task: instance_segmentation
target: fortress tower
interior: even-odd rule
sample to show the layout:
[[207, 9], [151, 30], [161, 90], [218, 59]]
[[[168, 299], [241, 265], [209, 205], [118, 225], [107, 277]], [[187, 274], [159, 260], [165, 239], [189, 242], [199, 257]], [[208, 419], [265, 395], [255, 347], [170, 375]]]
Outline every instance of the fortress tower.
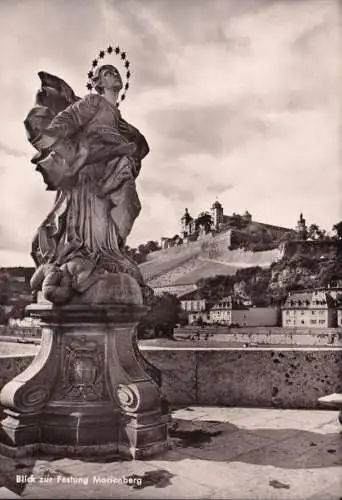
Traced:
[[301, 212], [300, 215], [298, 222], [297, 220], [297, 223], [296, 230], [300, 237], [302, 238], [306, 238], [307, 236], [307, 230], [306, 221]]
[[190, 231], [188, 230], [190, 229], [189, 226], [193, 219], [189, 213], [187, 208], [186, 207], [185, 212], [181, 219], [181, 237], [183, 238], [188, 235]]
[[223, 217], [224, 215], [223, 210], [223, 206], [217, 201], [215, 201], [212, 206], [211, 209], [211, 213], [213, 224], [213, 228], [217, 230], [219, 227], [223, 222]]

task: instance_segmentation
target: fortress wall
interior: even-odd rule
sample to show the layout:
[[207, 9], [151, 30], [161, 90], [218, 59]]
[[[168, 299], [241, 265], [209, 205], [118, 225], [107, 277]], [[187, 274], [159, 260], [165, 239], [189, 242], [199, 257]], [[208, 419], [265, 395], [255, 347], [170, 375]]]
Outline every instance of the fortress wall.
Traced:
[[[173, 283], [183, 277], [182, 281], [186, 280], [186, 275], [199, 268], [199, 275], [204, 261], [213, 263], [213, 270], [212, 275], [217, 274], [217, 265], [215, 269], [215, 263], [229, 266], [233, 266], [237, 269], [245, 267], [269, 267], [271, 263], [280, 259], [282, 255], [282, 250], [278, 249], [256, 252], [246, 251], [242, 249], [233, 250], [229, 250], [231, 231], [227, 231], [213, 236], [208, 234], [196, 242], [192, 242], [182, 246], [165, 249], [151, 253], [148, 257], [148, 261], [140, 265], [141, 271], [145, 279], [152, 286], [159, 286]], [[208, 266], [205, 266], [206, 276], [211, 275]]]

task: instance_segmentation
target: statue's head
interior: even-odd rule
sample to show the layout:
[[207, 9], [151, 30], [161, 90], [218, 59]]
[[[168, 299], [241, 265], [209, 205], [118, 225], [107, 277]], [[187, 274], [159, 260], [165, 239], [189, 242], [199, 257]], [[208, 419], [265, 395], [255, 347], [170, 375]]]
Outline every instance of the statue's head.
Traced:
[[98, 67], [95, 72], [92, 80], [95, 86], [95, 90], [100, 94], [103, 94], [105, 89], [119, 91], [122, 89], [123, 85], [122, 79], [120, 74], [116, 67], [112, 65], [103, 65]]

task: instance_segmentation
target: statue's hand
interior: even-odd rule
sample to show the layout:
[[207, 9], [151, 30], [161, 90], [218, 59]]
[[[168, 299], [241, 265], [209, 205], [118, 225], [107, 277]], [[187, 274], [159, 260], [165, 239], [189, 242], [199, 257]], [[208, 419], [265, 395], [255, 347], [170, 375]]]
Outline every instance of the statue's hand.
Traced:
[[33, 142], [33, 146], [39, 150], [43, 149], [47, 149], [53, 145], [56, 141], [56, 139], [47, 135], [40, 135], [37, 140]]

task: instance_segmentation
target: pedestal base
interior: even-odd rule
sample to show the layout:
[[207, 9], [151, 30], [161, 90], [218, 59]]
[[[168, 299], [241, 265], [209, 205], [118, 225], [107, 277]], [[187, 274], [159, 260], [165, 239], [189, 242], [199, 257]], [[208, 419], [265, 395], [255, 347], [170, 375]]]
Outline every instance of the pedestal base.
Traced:
[[42, 338], [39, 352], [31, 365], [3, 388], [0, 397], [6, 417], [1, 423], [0, 434], [0, 452], [13, 457], [40, 453], [67, 456], [82, 456], [111, 455], [132, 458], [140, 458], [164, 451], [167, 444], [167, 428], [168, 414], [162, 415], [160, 389], [154, 375], [154, 370], [142, 356], [137, 346], [136, 329], [139, 320], [146, 310], [143, 306], [124, 305], [116, 306], [89, 306], [79, 305], [56, 307], [46, 304], [29, 305], [30, 315], [43, 320]]

